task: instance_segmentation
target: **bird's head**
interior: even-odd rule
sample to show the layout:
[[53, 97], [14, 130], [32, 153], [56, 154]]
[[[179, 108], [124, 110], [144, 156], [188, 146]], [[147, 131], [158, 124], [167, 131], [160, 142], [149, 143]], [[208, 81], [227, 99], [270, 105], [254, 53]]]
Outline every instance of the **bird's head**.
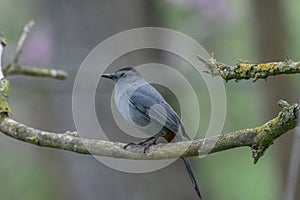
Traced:
[[141, 77], [141, 76], [134, 68], [130, 67], [126, 67], [118, 70], [113, 73], [107, 74], [102, 74], [101, 77], [107, 78], [113, 80], [115, 83], [121, 80], [127, 82], [133, 82], [137, 79]]

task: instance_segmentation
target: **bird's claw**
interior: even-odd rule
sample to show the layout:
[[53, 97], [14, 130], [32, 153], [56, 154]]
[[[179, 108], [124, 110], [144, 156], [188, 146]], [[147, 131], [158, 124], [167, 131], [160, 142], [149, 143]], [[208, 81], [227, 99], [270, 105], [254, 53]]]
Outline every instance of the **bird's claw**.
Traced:
[[146, 152], [151, 146], [156, 145], [156, 141], [154, 141], [150, 143], [148, 143], [143, 141], [141, 142], [136, 143], [132, 142], [127, 144], [123, 147], [126, 151], [126, 148], [129, 146], [143, 146], [143, 153], [147, 153]]
[[143, 153], [147, 153], [146, 152], [151, 146], [156, 145], [156, 144], [155, 140], [154, 142], [146, 144], [143, 145], [145, 145], [143, 149]]

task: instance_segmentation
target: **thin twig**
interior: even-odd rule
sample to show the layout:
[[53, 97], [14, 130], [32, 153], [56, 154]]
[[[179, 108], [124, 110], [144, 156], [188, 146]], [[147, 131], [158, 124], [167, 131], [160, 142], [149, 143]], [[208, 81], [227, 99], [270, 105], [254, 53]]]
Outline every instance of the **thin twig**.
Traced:
[[51, 69], [39, 68], [30, 66], [26, 66], [15, 64], [14, 66], [10, 68], [10, 70], [4, 72], [6, 73], [4, 73], [6, 77], [10, 76], [19, 75], [33, 76], [40, 77], [45, 77], [52, 78], [60, 80], [62, 80], [66, 79], [68, 75], [66, 71], [57, 69]]
[[23, 31], [19, 39], [16, 49], [15, 56], [14, 55], [13, 63], [17, 64], [19, 62], [19, 58], [21, 54], [24, 44], [34, 25], [34, 21], [32, 20], [30, 21], [26, 24], [25, 25], [23, 29]]

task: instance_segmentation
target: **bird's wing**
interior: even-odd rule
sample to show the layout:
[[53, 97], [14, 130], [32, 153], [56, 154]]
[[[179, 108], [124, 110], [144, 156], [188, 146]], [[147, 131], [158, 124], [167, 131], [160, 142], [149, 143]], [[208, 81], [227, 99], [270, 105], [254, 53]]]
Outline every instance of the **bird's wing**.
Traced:
[[166, 128], [174, 133], [177, 133], [179, 127], [183, 129], [180, 120], [178, 116], [175, 112], [169, 105], [155, 88], [148, 84], [145, 84], [135, 90], [129, 98], [128, 96], [130, 106], [129, 107], [129, 111], [133, 122], [140, 127], [144, 127], [148, 125], [153, 127], [150, 127], [151, 128], [160, 130], [165, 127]]

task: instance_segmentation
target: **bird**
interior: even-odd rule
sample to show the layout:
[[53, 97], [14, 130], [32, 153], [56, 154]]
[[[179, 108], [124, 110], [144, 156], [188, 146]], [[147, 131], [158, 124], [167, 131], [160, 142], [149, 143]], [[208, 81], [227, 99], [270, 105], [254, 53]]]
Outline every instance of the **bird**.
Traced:
[[[137, 70], [132, 67], [124, 67], [112, 73], [106, 74], [101, 74], [101, 77], [111, 79], [114, 83], [114, 99], [117, 109], [121, 114], [129, 123], [148, 134], [151, 136], [145, 140], [137, 143], [129, 143], [124, 146], [125, 150], [129, 145], [140, 145], [144, 147], [143, 152], [145, 153], [150, 146], [157, 144], [158, 139], [162, 138], [168, 143], [186, 140], [190, 140], [189, 136], [186, 133], [183, 125], [178, 115], [172, 108], [158, 91], [150, 84], [143, 77]], [[182, 158], [189, 175], [194, 188], [199, 198], [202, 199], [198, 185], [192, 170], [191, 164], [188, 158]]]

